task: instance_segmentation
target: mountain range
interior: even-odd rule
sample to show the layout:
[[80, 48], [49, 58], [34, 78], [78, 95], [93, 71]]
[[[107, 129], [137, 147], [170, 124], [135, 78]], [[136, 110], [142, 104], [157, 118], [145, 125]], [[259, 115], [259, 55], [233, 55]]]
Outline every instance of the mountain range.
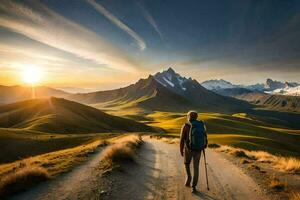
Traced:
[[[67, 99], [73, 101], [92, 106], [102, 110], [113, 111], [125, 111], [129, 116], [129, 109], [135, 110], [135, 116], [137, 112], [141, 114], [146, 112], [159, 111], [184, 112], [193, 109], [205, 112], [218, 112], [222, 113], [227, 112], [232, 113], [239, 112], [243, 112], [253, 108], [253, 104], [256, 106], [265, 106], [265, 108], [288, 111], [294, 111], [298, 112], [300, 107], [299, 103], [299, 98], [287, 95], [291, 93], [295, 95], [299, 94], [299, 84], [287, 82], [285, 83], [268, 79], [265, 84], [257, 84], [248, 86], [236, 85], [224, 80], [214, 80], [206, 81], [201, 84], [196, 80], [191, 78], [186, 78], [175, 72], [172, 68], [163, 71], [139, 80], [135, 83], [122, 88], [112, 90], [100, 91], [85, 93], [70, 93], [60, 90], [42, 86], [35, 87], [35, 94], [36, 98], [48, 98], [53, 96]], [[10, 86], [0, 86], [0, 105], [10, 103], [21, 101], [32, 98], [32, 87]], [[275, 88], [286, 86], [284, 88], [274, 89]]]
[[286, 82], [274, 81], [270, 79], [267, 79], [266, 83], [262, 85], [260, 84], [253, 85], [251, 86], [235, 85], [227, 81], [221, 80], [212, 80], [202, 83], [205, 87], [221, 95], [226, 96], [233, 97], [237, 99], [243, 100], [260, 107], [265, 109], [285, 111], [292, 112], [300, 112], [300, 87], [298, 83], [290, 82]]
[[257, 105], [265, 109], [274, 110], [284, 111], [293, 112], [300, 112], [300, 96], [277, 95], [259, 92], [248, 92], [250, 93], [237, 94], [233, 96], [236, 98], [242, 100], [247, 101], [252, 104]]
[[72, 100], [87, 104], [92, 104], [100, 108], [105, 109], [113, 108], [115, 109], [135, 107], [141, 108], [145, 110], [158, 111], [170, 111], [185, 112], [191, 109], [196, 109], [200, 111], [211, 111], [234, 112], [238, 110], [244, 110], [250, 108], [249, 104], [245, 102], [229, 97], [222, 96], [204, 88], [200, 83], [193, 79], [182, 77], [171, 68], [167, 70], [151, 75], [145, 79], [141, 79], [136, 83], [120, 89], [106, 91], [102, 91], [82, 94], [74, 94], [67, 97]]
[[[274, 94], [280, 94], [297, 96], [300, 90], [299, 88], [300, 84], [299, 84], [295, 82], [282, 82], [270, 79], [267, 79], [265, 83], [259, 83], [252, 85], [237, 85], [233, 84], [230, 82], [222, 79], [218, 80], [214, 79], [216, 80], [210, 80], [202, 82], [201, 85], [207, 89], [214, 91], [217, 93], [222, 93], [223, 95], [226, 94], [226, 91], [231, 91], [228, 89], [232, 89], [236, 90], [236, 88], [246, 89], [255, 92], [266, 92]], [[226, 95], [229, 96], [231, 95]]]

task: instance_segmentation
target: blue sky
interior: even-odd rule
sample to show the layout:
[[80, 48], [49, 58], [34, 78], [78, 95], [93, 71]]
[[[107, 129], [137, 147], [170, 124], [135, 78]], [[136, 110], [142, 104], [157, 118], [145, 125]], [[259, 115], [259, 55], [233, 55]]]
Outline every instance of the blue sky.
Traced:
[[223, 0], [211, 0], [207, 1], [197, 0], [180, 1], [176, 0], [73, 0], [44, 0], [40, 1], [4, 1], [0, 6], [0, 84], [21, 84], [16, 75], [21, 69], [29, 65], [34, 65], [43, 69], [47, 75], [44, 79], [44, 84], [56, 86], [78, 86], [101, 89], [116, 88], [133, 82], [142, 77], [171, 66], [184, 75], [191, 76], [199, 81], [222, 78], [237, 83], [249, 84], [263, 81], [267, 78], [300, 82], [300, 1], [296, 0]]

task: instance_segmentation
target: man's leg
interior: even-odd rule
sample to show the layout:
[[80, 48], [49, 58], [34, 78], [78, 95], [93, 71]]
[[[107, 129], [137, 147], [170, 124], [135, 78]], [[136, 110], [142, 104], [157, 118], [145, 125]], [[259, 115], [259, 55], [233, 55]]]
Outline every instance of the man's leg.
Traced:
[[192, 184], [193, 188], [196, 188], [198, 182], [199, 172], [199, 166], [201, 154], [201, 150], [200, 152], [193, 152], [193, 167], [194, 171], [193, 182]]
[[186, 175], [186, 180], [185, 184], [186, 186], [190, 186], [191, 179], [190, 164], [192, 156], [190, 151], [187, 149], [185, 149], [184, 152], [184, 160]]

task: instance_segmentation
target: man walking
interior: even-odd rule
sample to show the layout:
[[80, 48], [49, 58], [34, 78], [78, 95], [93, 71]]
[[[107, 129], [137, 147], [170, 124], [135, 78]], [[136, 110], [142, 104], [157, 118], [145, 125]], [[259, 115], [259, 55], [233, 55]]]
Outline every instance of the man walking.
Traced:
[[[187, 114], [187, 122], [183, 126], [181, 131], [180, 146], [180, 154], [184, 157], [184, 161], [186, 173], [186, 179], [185, 186], [190, 187], [191, 182], [192, 180], [192, 192], [195, 193], [199, 175], [199, 166], [201, 154], [201, 151], [207, 147], [207, 137], [205, 125], [203, 121], [197, 121], [198, 115], [196, 111], [189, 111]], [[191, 177], [190, 165], [191, 160], [193, 160], [193, 171], [194, 169], [193, 178]]]

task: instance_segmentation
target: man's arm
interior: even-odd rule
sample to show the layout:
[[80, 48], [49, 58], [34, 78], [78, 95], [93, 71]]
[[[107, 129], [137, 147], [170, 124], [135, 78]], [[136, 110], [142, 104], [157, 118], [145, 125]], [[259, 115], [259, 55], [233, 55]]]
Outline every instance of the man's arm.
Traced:
[[183, 152], [184, 148], [186, 135], [185, 136], [186, 132], [186, 128], [185, 124], [184, 124], [181, 129], [180, 142], [180, 153], [183, 157]]

